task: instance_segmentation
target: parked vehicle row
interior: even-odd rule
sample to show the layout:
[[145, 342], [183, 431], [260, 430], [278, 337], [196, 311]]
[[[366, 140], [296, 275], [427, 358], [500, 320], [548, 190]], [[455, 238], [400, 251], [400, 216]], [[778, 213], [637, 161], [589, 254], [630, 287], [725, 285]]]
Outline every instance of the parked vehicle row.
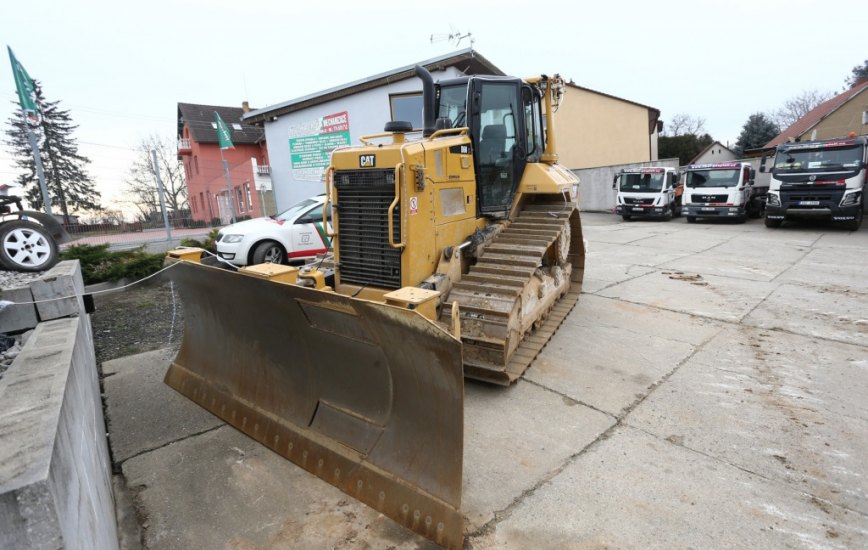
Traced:
[[[682, 214], [690, 224], [701, 218], [725, 218], [743, 222], [748, 218], [765, 217], [765, 226], [778, 229], [784, 221], [809, 218], [828, 220], [849, 230], [858, 230], [864, 217], [866, 187], [868, 183], [868, 137], [851, 135], [845, 138], [780, 144], [776, 149], [767, 183], [760, 183], [750, 163], [738, 161], [689, 165], [680, 172], [670, 167], [648, 167], [622, 170], [614, 177], [613, 188], [617, 190], [615, 212], [626, 220], [655, 217], [667, 220]], [[768, 158], [763, 158], [759, 172], [765, 172]]]

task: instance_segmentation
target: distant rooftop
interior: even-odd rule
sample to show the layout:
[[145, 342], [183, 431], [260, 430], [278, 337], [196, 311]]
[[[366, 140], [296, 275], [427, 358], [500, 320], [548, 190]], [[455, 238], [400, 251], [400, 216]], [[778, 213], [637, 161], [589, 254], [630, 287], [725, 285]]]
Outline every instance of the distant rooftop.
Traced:
[[215, 112], [217, 112], [230, 129], [232, 141], [236, 144], [254, 144], [260, 142], [264, 137], [263, 129], [252, 125], [248, 122], [241, 122], [244, 111], [241, 107], [233, 107], [193, 104], [187, 103], [178, 103], [178, 135], [180, 136], [185, 123], [189, 127], [192, 139], [199, 143], [219, 143], [215, 124]]
[[868, 89], [868, 79], [862, 79], [854, 84], [851, 88], [820, 104], [810, 111], [805, 115], [766, 144], [764, 148], [770, 148], [785, 142], [790, 137], [797, 138], [814, 127], [849, 101]]

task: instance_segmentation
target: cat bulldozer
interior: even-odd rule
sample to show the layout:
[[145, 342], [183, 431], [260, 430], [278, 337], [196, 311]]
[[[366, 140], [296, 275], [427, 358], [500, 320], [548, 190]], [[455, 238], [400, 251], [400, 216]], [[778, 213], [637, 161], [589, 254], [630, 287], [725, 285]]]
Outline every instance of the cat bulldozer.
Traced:
[[578, 178], [557, 163], [553, 117], [565, 85], [560, 77], [465, 76], [435, 82], [427, 70], [417, 66], [415, 71], [423, 84], [423, 130], [414, 130], [410, 122], [387, 122], [384, 133], [361, 137], [361, 145], [333, 150], [327, 171], [323, 219], [331, 219], [332, 254], [304, 267], [262, 263], [233, 271], [213, 265], [196, 248], [170, 251], [171, 273], [185, 306], [185, 327], [182, 345], [166, 376], [165, 383], [272, 450], [404, 526], [447, 548], [463, 547], [462, 485], [464, 376], [507, 386], [523, 373], [579, 299], [583, 275], [585, 251], [577, 202]]

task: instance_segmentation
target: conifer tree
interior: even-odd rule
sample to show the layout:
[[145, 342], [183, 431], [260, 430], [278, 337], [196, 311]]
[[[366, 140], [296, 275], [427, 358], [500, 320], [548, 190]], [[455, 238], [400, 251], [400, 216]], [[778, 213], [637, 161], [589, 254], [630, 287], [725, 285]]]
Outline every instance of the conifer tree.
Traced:
[[768, 142], [775, 138], [780, 132], [779, 126], [763, 113], [757, 113], [750, 115], [745, 123], [735, 145], [735, 152], [740, 158], [746, 150], [762, 147]]
[[35, 165], [28, 139], [26, 125], [30, 123], [37, 140], [44, 169], [46, 183], [53, 204], [58, 205], [65, 224], [69, 223], [69, 214], [79, 211], [91, 211], [100, 210], [100, 194], [85, 169], [91, 161], [78, 153], [78, 145], [72, 134], [77, 127], [72, 121], [69, 111], [61, 108], [58, 101], [46, 101], [39, 82], [35, 80], [34, 85], [37, 105], [39, 109], [38, 121], [35, 125], [28, 122], [15, 100], [16, 112], [8, 121], [9, 127], [6, 131], [8, 138], [5, 143], [15, 159], [14, 164], [23, 171], [16, 179], [16, 183], [26, 189], [26, 198], [33, 205], [42, 203], [41, 193]]

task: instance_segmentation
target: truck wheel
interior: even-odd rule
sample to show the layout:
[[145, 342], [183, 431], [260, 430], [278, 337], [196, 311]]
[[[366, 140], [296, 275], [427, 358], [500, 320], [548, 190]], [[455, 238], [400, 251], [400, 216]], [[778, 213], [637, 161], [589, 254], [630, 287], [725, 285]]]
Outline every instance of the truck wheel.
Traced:
[[755, 219], [762, 217], [763, 211], [761, 202], [760, 204], [754, 204], [753, 207], [747, 210], [747, 214], [750, 218]]
[[58, 260], [58, 251], [56, 242], [46, 228], [37, 224], [21, 220], [16, 220], [3, 223], [0, 227], [0, 267], [14, 271], [33, 272], [47, 270], [56, 264]]
[[696, 219], [696, 217], [694, 216], [686, 216], [686, 219], [688, 223], [695, 223]]
[[252, 263], [253, 265], [265, 263], [276, 263], [285, 264], [287, 260], [286, 254], [282, 246], [276, 242], [272, 241], [267, 241], [257, 244], [252, 255]]
[[622, 217], [624, 221], [630, 221], [632, 219], [630, 215], [623, 214]]
[[765, 218], [764, 222], [766, 227], [769, 228], [779, 228], [782, 224], [782, 220], [778, 219], [773, 219]]

